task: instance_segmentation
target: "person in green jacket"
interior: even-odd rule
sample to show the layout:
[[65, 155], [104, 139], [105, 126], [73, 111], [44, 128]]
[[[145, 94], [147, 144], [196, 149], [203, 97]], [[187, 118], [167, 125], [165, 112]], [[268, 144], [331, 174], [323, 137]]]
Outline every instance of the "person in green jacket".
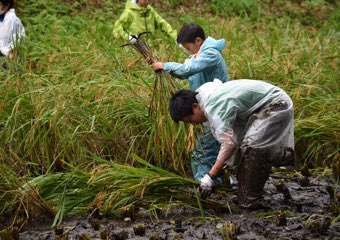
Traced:
[[177, 31], [173, 29], [169, 23], [157, 13], [153, 7], [149, 4], [149, 0], [127, 0], [125, 8], [119, 19], [115, 22], [113, 33], [115, 38], [119, 39], [120, 38], [124, 40], [130, 40], [130, 35], [138, 35], [145, 32], [149, 32], [153, 34], [158, 30], [162, 31], [169, 37], [174, 40], [176, 39], [177, 35]]

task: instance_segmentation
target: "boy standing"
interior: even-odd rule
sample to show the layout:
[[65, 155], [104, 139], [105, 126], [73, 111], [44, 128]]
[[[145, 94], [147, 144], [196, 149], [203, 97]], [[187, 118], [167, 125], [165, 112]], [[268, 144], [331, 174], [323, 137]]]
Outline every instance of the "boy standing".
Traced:
[[214, 185], [214, 180], [223, 172], [223, 168], [230, 160], [232, 156], [236, 154], [237, 167], [238, 189], [237, 201], [240, 207], [248, 209], [256, 209], [265, 207], [262, 201], [263, 188], [269, 176], [272, 166], [283, 166], [292, 165], [294, 160], [294, 117], [292, 100], [282, 89], [262, 81], [250, 80], [236, 80], [223, 83], [217, 79], [201, 86], [197, 91], [181, 90], [172, 96], [169, 109], [172, 119], [176, 122], [181, 121], [196, 124], [203, 124], [211, 129], [212, 133], [221, 145], [220, 150], [213, 166], [201, 180], [200, 189], [202, 198], [209, 196]]
[[[190, 88], [193, 92], [204, 83], [210, 82], [217, 78], [224, 82], [228, 81], [229, 77], [226, 64], [220, 52], [226, 47], [225, 39], [216, 40], [211, 37], [206, 38], [203, 29], [199, 26], [195, 24], [185, 24], [180, 31], [177, 38], [177, 43], [182, 45], [191, 55], [183, 64], [174, 62], [157, 62], [152, 64], [152, 68], [156, 71], [161, 69], [167, 71], [173, 76], [180, 79], [188, 79]], [[192, 168], [195, 180], [200, 181], [203, 177], [212, 167], [219, 151], [220, 145], [211, 134], [209, 129], [206, 127], [196, 140], [195, 149], [192, 155]]]
[[149, 4], [149, 0], [127, 0], [126, 4], [125, 9], [119, 19], [115, 22], [113, 33], [115, 38], [120, 38], [127, 41], [130, 35], [135, 35], [137, 36], [142, 33], [147, 32], [154, 34], [157, 29], [163, 32], [169, 37], [175, 40], [177, 34], [176, 30], [173, 30], [170, 24], [157, 13], [153, 7]]

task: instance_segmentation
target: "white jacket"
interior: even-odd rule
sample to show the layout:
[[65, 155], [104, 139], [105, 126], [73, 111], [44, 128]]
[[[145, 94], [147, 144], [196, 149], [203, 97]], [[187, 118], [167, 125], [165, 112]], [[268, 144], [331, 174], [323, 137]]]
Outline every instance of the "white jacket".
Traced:
[[19, 18], [16, 16], [14, 7], [5, 14], [4, 20], [0, 23], [0, 50], [2, 54], [7, 56], [10, 50], [13, 49], [18, 42], [22, 41], [25, 35], [25, 30]]
[[223, 83], [218, 79], [214, 79], [214, 81], [203, 84], [197, 91], [196, 97], [200, 106], [208, 120], [204, 125], [210, 128], [213, 135], [221, 145], [217, 159], [226, 164], [234, 150], [235, 147], [250, 147], [254, 150], [259, 151], [263, 151], [268, 150], [268, 158], [274, 162], [275, 158], [281, 161], [278, 156], [285, 154], [286, 147], [294, 149], [294, 144], [293, 103], [287, 94], [281, 89], [264, 81], [243, 79], [231, 81]]

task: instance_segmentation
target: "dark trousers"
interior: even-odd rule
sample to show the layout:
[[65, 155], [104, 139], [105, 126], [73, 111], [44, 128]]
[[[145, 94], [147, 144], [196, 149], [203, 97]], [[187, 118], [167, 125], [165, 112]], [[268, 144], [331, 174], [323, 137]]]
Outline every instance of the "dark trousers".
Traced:
[[238, 179], [238, 204], [245, 207], [249, 207], [253, 204], [256, 204], [256, 201], [261, 200], [263, 192], [264, 186], [270, 174], [272, 166], [283, 166], [292, 165], [294, 160], [293, 119], [293, 105], [288, 95], [284, 94], [273, 101], [262, 109], [257, 113], [253, 114], [250, 118], [246, 128], [246, 132], [239, 148], [237, 177]]

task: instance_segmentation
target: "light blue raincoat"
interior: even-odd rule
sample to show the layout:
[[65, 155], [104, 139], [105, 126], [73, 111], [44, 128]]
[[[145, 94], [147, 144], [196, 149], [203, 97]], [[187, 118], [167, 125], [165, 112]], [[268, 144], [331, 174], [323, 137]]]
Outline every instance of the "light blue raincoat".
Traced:
[[[198, 53], [192, 56], [182, 64], [174, 62], [165, 62], [163, 68], [173, 76], [180, 79], [188, 79], [190, 88], [193, 92], [205, 83], [213, 81], [216, 78], [224, 82], [228, 81], [229, 77], [226, 64], [221, 54], [222, 50], [226, 47], [226, 43], [224, 39], [216, 40], [211, 37], [205, 39]], [[204, 128], [196, 140], [195, 149], [192, 155], [192, 167], [194, 178], [199, 181], [209, 171], [215, 162], [220, 149], [220, 144], [213, 136], [209, 128]]]
[[[192, 160], [191, 165], [194, 177], [199, 182], [204, 176], [204, 175], [208, 173], [216, 161], [220, 148], [220, 144], [213, 136], [209, 128], [204, 126], [202, 133], [201, 131], [196, 139], [195, 145], [195, 149], [192, 154]], [[222, 179], [218, 179], [216, 183], [222, 183]]]
[[202, 84], [213, 81], [215, 77], [223, 82], [229, 81], [229, 77], [226, 64], [220, 52], [226, 47], [225, 39], [216, 40], [212, 37], [208, 37], [204, 42], [201, 47], [198, 53], [192, 56], [183, 63], [184, 64], [173, 62], [165, 62], [163, 67], [165, 71], [169, 72], [173, 76], [180, 79], [188, 79], [189, 81], [190, 89], [194, 91], [202, 85]]

